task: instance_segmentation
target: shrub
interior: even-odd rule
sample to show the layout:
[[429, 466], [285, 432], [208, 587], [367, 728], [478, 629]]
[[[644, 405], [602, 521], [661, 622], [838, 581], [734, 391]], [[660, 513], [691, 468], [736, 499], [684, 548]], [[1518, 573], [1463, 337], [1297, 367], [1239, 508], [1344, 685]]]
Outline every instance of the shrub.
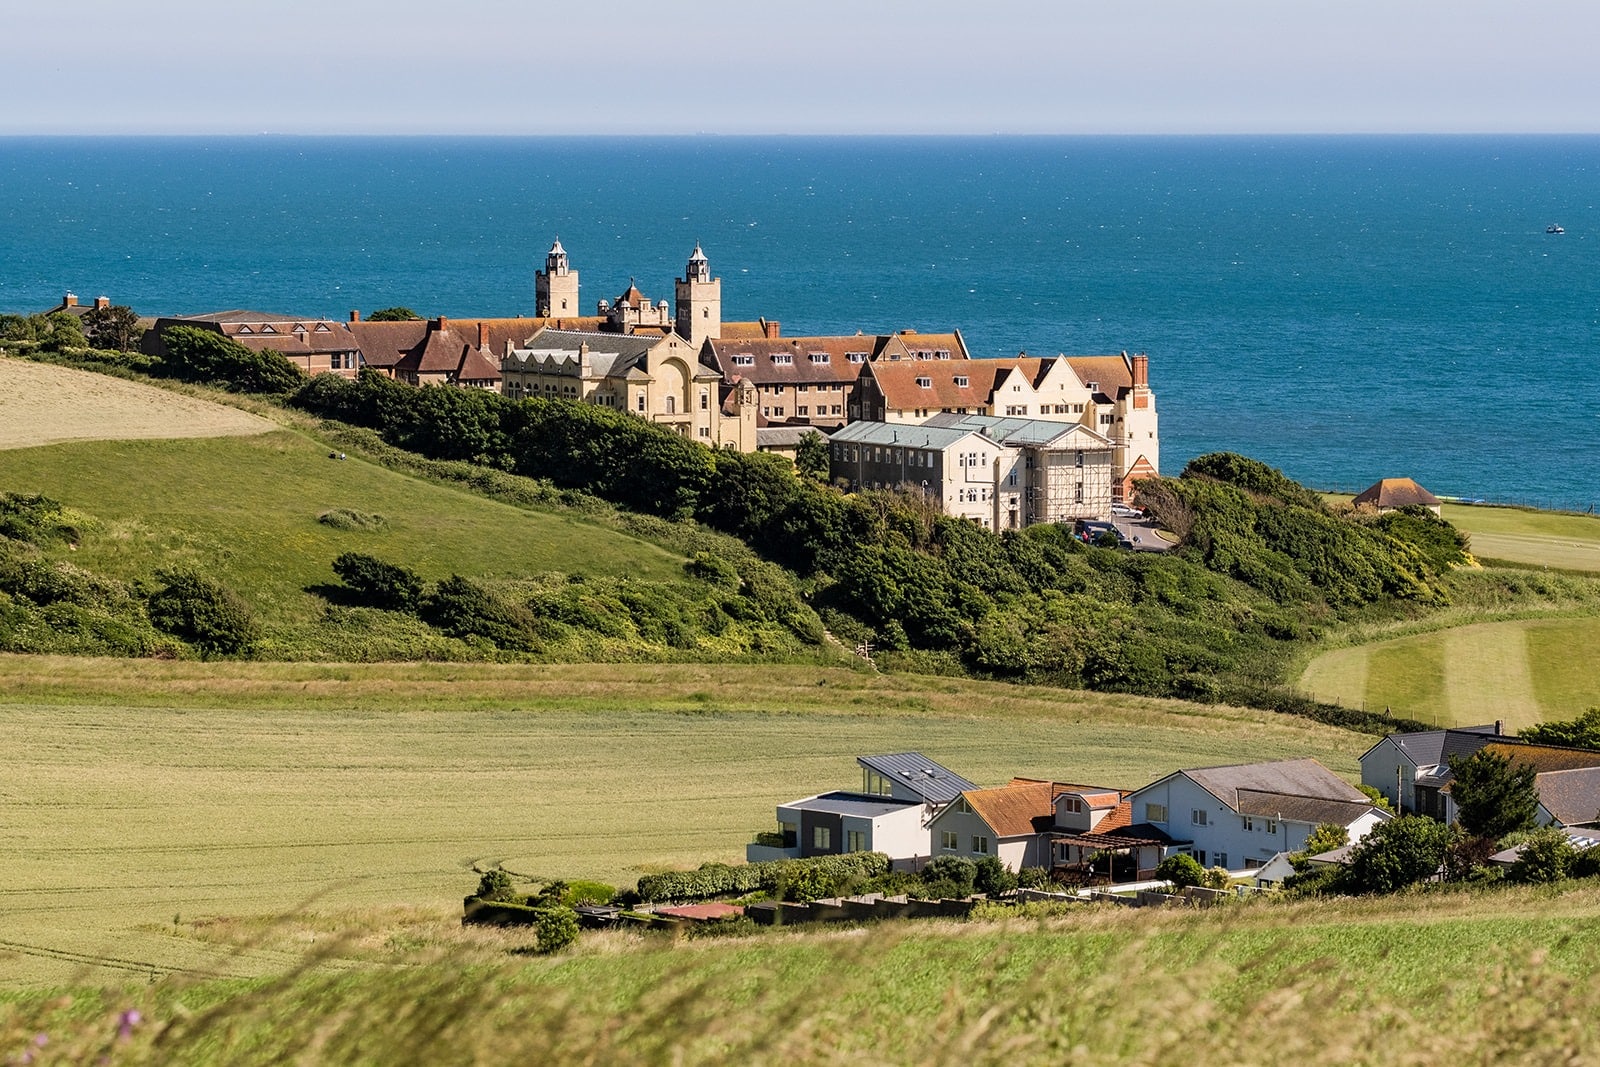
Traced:
[[890, 871], [888, 857], [875, 851], [789, 860], [778, 860], [734, 866], [710, 862], [693, 871], [676, 871], [644, 876], [638, 881], [637, 894], [641, 900], [650, 902], [699, 900], [722, 895], [744, 894], [760, 891], [773, 893], [808, 869], [818, 869], [834, 880], [829, 895], [854, 883], [884, 876]]
[[579, 933], [579, 924], [576, 912], [571, 907], [555, 906], [542, 909], [535, 924], [537, 950], [542, 954], [553, 954], [567, 947], [576, 941]]
[[383, 529], [389, 524], [383, 516], [344, 508], [335, 508], [318, 514], [318, 522], [333, 528], [341, 530], [374, 529]]
[[1154, 876], [1157, 880], [1165, 881], [1177, 888], [1201, 885], [1206, 876], [1205, 870], [1193, 856], [1185, 853], [1177, 853], [1162, 860], [1155, 869]]
[[1458, 809], [1458, 820], [1463, 829], [1474, 836], [1498, 840], [1513, 832], [1532, 828], [1535, 824], [1539, 803], [1533, 766], [1487, 749], [1482, 749], [1465, 758], [1451, 756], [1448, 762], [1453, 775], [1450, 791]]
[[1012, 872], [996, 857], [985, 857], [977, 862], [973, 884], [974, 889], [989, 896], [995, 896], [1007, 893], [1017, 888], [1019, 881], [1018, 875]]
[[502, 869], [496, 868], [484, 872], [474, 895], [481, 900], [492, 902], [504, 902], [509, 903], [520, 902], [519, 897], [514, 891], [510, 875]]
[[926, 886], [941, 885], [941, 895], [956, 898], [968, 897], [973, 891], [978, 869], [977, 864], [967, 858], [956, 856], [941, 856], [928, 863], [919, 874]]
[[532, 615], [519, 606], [508, 603], [476, 583], [457, 574], [438, 583], [433, 592], [422, 598], [418, 609], [424, 621], [450, 635], [461, 638], [480, 637], [503, 649], [518, 651], [537, 651], [540, 647]]
[[1370, 831], [1353, 849], [1341, 880], [1344, 887], [1355, 893], [1388, 893], [1433, 877], [1445, 863], [1452, 838], [1451, 830], [1443, 824], [1423, 816], [1407, 815], [1381, 823]]
[[416, 611], [422, 599], [424, 588], [421, 578], [406, 568], [360, 553], [348, 552], [342, 554], [333, 561], [332, 568], [341, 581], [349, 588], [362, 605], [389, 610], [411, 612]]
[[157, 628], [180, 637], [209, 654], [234, 654], [240, 652], [259, 636], [259, 630], [249, 605], [231, 589], [217, 581], [192, 570], [158, 572], [157, 579], [165, 584], [147, 600], [147, 610], [150, 620]]
[[1590, 878], [1600, 875], [1600, 844], [1576, 851], [1569, 864], [1568, 875], [1573, 878]]
[[294, 392], [305, 383], [306, 377], [300, 368], [280, 354], [272, 351], [256, 352], [223, 335], [195, 327], [177, 326], [162, 331], [161, 340], [165, 351], [155, 369], [159, 374], [187, 381], [215, 384], [236, 392], [278, 395]]
[[1556, 827], [1545, 827], [1530, 833], [1518, 857], [1506, 873], [1507, 880], [1520, 883], [1546, 883], [1559, 881], [1568, 877], [1578, 853], [1565, 833]]
[[1034, 889], [1042, 889], [1054, 885], [1049, 869], [1041, 867], [1024, 867], [1017, 874], [1017, 883], [1019, 888]]

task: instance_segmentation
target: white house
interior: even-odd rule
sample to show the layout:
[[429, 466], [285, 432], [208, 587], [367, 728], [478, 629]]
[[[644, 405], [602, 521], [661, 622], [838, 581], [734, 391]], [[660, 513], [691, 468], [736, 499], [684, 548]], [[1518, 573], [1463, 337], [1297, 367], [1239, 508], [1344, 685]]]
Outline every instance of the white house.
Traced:
[[1279, 853], [1299, 851], [1316, 825], [1327, 823], [1343, 826], [1352, 842], [1360, 840], [1373, 826], [1392, 817], [1373, 806], [1365, 795], [1312, 758], [1179, 770], [1133, 793], [1129, 798], [1133, 810], [1132, 817], [1161, 830], [1174, 840], [1166, 853], [1187, 852], [1204, 865], [1232, 869], [1261, 867]]
[[792, 801], [777, 807], [778, 832], [746, 847], [747, 862], [871, 851], [884, 852], [898, 869], [917, 869], [929, 858], [929, 826], [938, 812], [966, 791], [976, 789], [973, 783], [917, 752], [857, 757], [863, 775], [860, 791], [836, 790]]
[[1484, 725], [1387, 735], [1361, 755], [1362, 783], [1380, 791], [1400, 814], [1423, 814], [1448, 822], [1454, 819], [1454, 810], [1442, 788], [1450, 781], [1449, 758], [1470, 756], [1492, 742], [1503, 739], [1503, 723], [1496, 722]]

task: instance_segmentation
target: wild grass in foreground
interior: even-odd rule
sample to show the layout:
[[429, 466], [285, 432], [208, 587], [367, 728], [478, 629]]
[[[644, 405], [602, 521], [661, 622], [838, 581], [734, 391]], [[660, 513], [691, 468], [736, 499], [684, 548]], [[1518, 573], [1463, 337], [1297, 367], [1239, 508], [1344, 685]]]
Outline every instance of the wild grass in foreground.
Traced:
[[512, 938], [425, 926], [377, 951], [367, 965], [329, 969], [315, 949], [283, 977], [248, 984], [165, 980], [144, 986], [18, 997], [0, 1008], [0, 1055], [36, 1063], [189, 1064], [317, 1063], [748, 1063], [1024, 1064], [1309, 1063], [1393, 1065], [1593, 1063], [1600, 1043], [1600, 1019], [1590, 1010], [1600, 992], [1600, 893], [1568, 885], [1532, 890], [1419, 893], [1386, 900], [1245, 905], [1206, 913], [1087, 909], [1062, 918], [984, 923], [898, 923], [851, 931], [672, 942], [631, 934], [589, 935], [574, 952], [549, 959], [524, 957]]

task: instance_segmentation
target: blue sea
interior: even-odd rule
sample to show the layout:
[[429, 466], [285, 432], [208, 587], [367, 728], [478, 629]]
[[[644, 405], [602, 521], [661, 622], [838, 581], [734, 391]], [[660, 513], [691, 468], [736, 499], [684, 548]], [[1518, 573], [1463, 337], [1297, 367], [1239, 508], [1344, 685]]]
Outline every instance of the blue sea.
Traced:
[[240, 308], [339, 318], [395, 304], [455, 316], [533, 314], [533, 273], [557, 234], [582, 277], [584, 303], [617, 296], [633, 278], [651, 300], [667, 299], [696, 240], [722, 280], [725, 319], [778, 318], [786, 334], [960, 328], [975, 355], [1147, 352], [1162, 416], [1163, 471], [1175, 474], [1189, 457], [1219, 448], [1249, 453], [1316, 487], [1358, 489], [1383, 476], [1412, 475], [1436, 493], [1584, 509], [1600, 504], [1600, 138], [1502, 137], [404, 139], [266, 137], [170, 139], [0, 139], [0, 311], [39, 312], [71, 290], [86, 300], [102, 294], [148, 315]]

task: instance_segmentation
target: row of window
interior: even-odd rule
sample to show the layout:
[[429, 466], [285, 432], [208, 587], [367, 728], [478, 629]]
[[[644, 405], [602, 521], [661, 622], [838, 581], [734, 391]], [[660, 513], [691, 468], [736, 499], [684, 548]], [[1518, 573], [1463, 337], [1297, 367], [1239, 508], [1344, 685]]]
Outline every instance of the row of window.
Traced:
[[[932, 377], [920, 376], [915, 379], [915, 383], [918, 387], [932, 389]], [[955, 376], [953, 380], [954, 387], [965, 388], [969, 386], [969, 378], [966, 376]]]
[[[845, 832], [845, 852], [859, 852], [866, 851], [868, 847], [866, 831], [849, 830]], [[813, 828], [813, 849], [821, 851], [832, 850], [832, 838], [831, 827], [818, 825]]]
[[[959, 834], [955, 831], [941, 831], [941, 850], [948, 852], [954, 852], [959, 850]], [[979, 835], [972, 835], [970, 853], [981, 855], [988, 855], [990, 851], [990, 840], [987, 836]]]
[[[1277, 834], [1279, 821], [1275, 818], [1260, 818], [1244, 814], [1241, 818], [1242, 829], [1247, 832], [1254, 832], [1259, 821], [1263, 831], [1268, 834]], [[1155, 803], [1145, 803], [1145, 821], [1151, 823], [1166, 823], [1168, 818], [1167, 805]], [[1191, 824], [1197, 826], [1205, 826], [1209, 824], [1209, 812], [1205, 809], [1191, 809]], [[1219, 860], [1216, 865], [1225, 866], [1223, 862]]]

